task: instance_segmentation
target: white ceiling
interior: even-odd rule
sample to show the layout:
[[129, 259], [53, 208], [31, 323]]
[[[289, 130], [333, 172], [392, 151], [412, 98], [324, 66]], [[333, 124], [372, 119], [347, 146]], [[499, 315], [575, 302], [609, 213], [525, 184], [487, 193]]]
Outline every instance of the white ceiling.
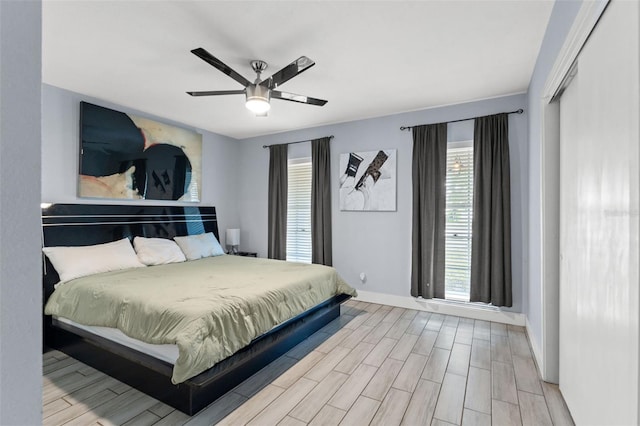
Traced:
[[[43, 5], [43, 82], [203, 129], [240, 139], [254, 136], [390, 114], [526, 91], [553, 5], [553, 0], [453, 1], [258, 1], [70, 1], [48, 0]], [[196, 46], [204, 48], [250, 80], [255, 78], [249, 64], [251, 59], [261, 59], [269, 63], [265, 78], [304, 54], [314, 60], [316, 65], [283, 85], [280, 90], [326, 99], [328, 103], [323, 108], [272, 99], [272, 108], [267, 118], [255, 117], [245, 108], [243, 95], [193, 98], [184, 91], [242, 89], [241, 85], [190, 53]]]

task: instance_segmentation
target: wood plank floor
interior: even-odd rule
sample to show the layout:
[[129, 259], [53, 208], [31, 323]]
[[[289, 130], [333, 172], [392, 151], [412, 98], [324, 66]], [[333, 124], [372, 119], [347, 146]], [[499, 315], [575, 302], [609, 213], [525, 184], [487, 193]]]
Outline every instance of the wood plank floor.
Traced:
[[343, 304], [341, 316], [193, 417], [188, 416], [57, 351], [43, 354], [43, 425], [214, 425], [385, 425], [574, 425], [557, 386], [541, 382], [523, 328], [506, 325], [355, 301]]

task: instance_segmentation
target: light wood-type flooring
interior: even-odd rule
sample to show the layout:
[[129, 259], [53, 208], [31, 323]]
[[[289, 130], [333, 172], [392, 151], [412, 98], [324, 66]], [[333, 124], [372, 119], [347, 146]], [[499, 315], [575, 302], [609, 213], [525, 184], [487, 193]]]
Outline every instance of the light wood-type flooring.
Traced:
[[57, 351], [44, 353], [43, 396], [43, 425], [245, 425], [434, 425], [574, 425], [557, 386], [541, 381], [523, 328], [501, 324], [349, 300], [343, 307], [341, 316], [193, 417], [189, 417], [156, 400]]

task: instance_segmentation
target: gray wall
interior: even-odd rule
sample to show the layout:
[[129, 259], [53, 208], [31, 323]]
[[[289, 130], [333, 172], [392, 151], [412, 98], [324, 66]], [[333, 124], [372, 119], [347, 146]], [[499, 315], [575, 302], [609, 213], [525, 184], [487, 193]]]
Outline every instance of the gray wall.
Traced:
[[[202, 199], [200, 204], [217, 206], [217, 210], [220, 230], [238, 226], [237, 178], [239, 142], [231, 138], [194, 128], [159, 117], [153, 116], [49, 85], [42, 84], [42, 202], [87, 203], [96, 203], [96, 199], [78, 199], [77, 188], [79, 152], [79, 102], [84, 101], [178, 126], [195, 130], [203, 135], [202, 156]], [[158, 200], [137, 200], [136, 203], [159, 204]], [[128, 201], [108, 200], [98, 200], [99, 203], [125, 203]], [[221, 232], [221, 243], [224, 244], [224, 232]]]
[[529, 203], [530, 209], [528, 242], [529, 262], [529, 285], [526, 298], [525, 313], [529, 322], [530, 337], [535, 348], [542, 349], [542, 279], [541, 275], [542, 233], [542, 194], [541, 183], [542, 179], [541, 125], [541, 101], [546, 80], [582, 3], [580, 0], [569, 1], [561, 0], [555, 3], [540, 50], [528, 91], [529, 133]]
[[41, 1], [28, 2], [0, 1], [0, 242], [0, 411], [0, 425], [36, 425], [42, 422], [42, 330], [42, 307], [40, 238], [40, 185], [41, 103]]
[[[517, 95], [358, 121], [344, 123], [243, 140], [240, 144], [239, 203], [242, 249], [258, 251], [261, 256], [267, 256], [267, 200], [268, 152], [262, 145], [309, 139], [329, 135], [335, 136], [331, 143], [332, 155], [332, 206], [334, 266], [345, 280], [358, 289], [401, 296], [410, 296], [411, 208], [411, 165], [412, 137], [410, 132], [401, 132], [398, 127], [405, 125], [440, 122], [513, 110], [526, 107], [526, 94]], [[353, 151], [366, 151], [390, 148], [397, 148], [397, 212], [340, 212], [338, 198], [339, 154]], [[527, 118], [526, 114], [510, 116], [510, 138], [511, 158], [513, 261], [514, 311], [521, 312], [523, 308], [524, 289], [527, 276], [528, 176]], [[473, 121], [449, 124], [449, 141], [473, 139]], [[310, 156], [308, 144], [291, 145], [290, 157]], [[368, 278], [366, 284], [361, 284], [358, 275], [364, 271]]]

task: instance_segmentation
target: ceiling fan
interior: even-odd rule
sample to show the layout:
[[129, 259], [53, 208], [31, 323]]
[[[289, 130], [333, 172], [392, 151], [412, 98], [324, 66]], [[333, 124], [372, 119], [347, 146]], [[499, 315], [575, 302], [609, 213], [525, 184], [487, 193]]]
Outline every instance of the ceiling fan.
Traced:
[[227, 65], [202, 48], [190, 50], [195, 55], [244, 86], [243, 90], [204, 91], [186, 92], [192, 96], [211, 96], [244, 94], [246, 98], [246, 107], [258, 116], [266, 116], [270, 108], [270, 99], [272, 98], [313, 105], [322, 106], [326, 104], [326, 100], [319, 99], [276, 90], [281, 85], [313, 66], [315, 62], [306, 56], [302, 56], [264, 80], [260, 79], [261, 73], [269, 66], [266, 62], [259, 60], [250, 61], [252, 68], [257, 74], [256, 81], [252, 83]]

